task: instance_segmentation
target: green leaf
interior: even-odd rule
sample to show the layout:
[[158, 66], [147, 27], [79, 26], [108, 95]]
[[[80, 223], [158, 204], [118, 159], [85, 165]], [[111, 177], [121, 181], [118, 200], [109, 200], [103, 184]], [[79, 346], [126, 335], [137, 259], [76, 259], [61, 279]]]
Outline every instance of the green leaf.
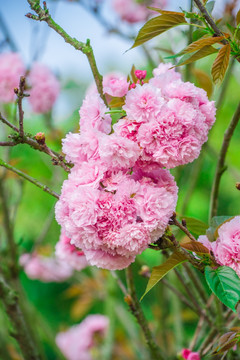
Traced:
[[180, 60], [176, 66], [180, 66], [195, 62], [196, 61], [203, 58], [208, 56], [214, 53], [218, 52], [218, 50], [211, 46], [206, 46], [204, 47], [198, 51], [196, 51], [193, 55], [189, 54], [185, 54]]
[[192, 38], [194, 42], [198, 40], [204, 36], [204, 35], [208, 34], [208, 31], [204, 29], [198, 29], [194, 31], [192, 35]]
[[225, 266], [218, 267], [216, 270], [208, 266], [205, 269], [205, 274], [206, 280], [209, 286], [212, 291], [219, 299], [222, 303], [228, 307], [233, 311], [236, 312], [236, 306], [240, 299], [240, 280], [237, 274], [232, 268]]
[[152, 271], [150, 278], [148, 282], [146, 290], [141, 299], [142, 300], [147, 293], [165, 276], [168, 272], [174, 268], [187, 260], [182, 254], [177, 253], [173, 253], [167, 260], [167, 261], [159, 266], [153, 268]]
[[206, 7], [206, 11], [207, 10], [209, 14], [211, 14], [214, 8], [215, 2], [216, 1], [211, 1], [207, 3], [205, 7]]
[[179, 218], [187, 220], [186, 221], [187, 227], [189, 230], [191, 232], [198, 236], [201, 235], [205, 234], [207, 229], [208, 229], [208, 225], [200, 220], [196, 219], [197, 218], [189, 217], [182, 216]]
[[131, 48], [134, 48], [157, 36], [170, 29], [174, 27], [179, 25], [188, 24], [184, 16], [182, 15], [176, 14], [172, 13], [174, 14], [164, 14], [151, 19], [141, 28], [133, 45]]
[[117, 108], [122, 107], [125, 103], [125, 98], [123, 97], [111, 97], [110, 103], [108, 105], [111, 109], [113, 108]]

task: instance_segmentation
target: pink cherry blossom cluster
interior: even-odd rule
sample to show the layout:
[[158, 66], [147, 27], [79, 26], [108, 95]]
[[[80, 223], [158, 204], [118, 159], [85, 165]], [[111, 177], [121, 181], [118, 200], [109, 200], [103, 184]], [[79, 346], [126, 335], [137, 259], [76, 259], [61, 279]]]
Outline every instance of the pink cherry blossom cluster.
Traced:
[[240, 278], [240, 255], [239, 251], [240, 245], [240, 216], [237, 216], [232, 219], [224, 223], [219, 227], [218, 232], [218, 237], [214, 242], [210, 242], [207, 236], [205, 235], [200, 236], [198, 240], [212, 252], [217, 262], [218, 263], [223, 266], [228, 266], [234, 270]]
[[103, 82], [106, 93], [110, 96], [119, 97], [126, 102], [122, 108], [126, 115], [113, 125], [109, 110], [93, 87], [89, 90], [80, 110], [80, 133], [68, 134], [63, 141], [63, 151], [66, 155], [66, 160], [74, 164], [68, 179], [64, 182], [60, 198], [56, 206], [56, 218], [66, 235], [71, 239], [71, 243], [82, 250], [91, 265], [113, 270], [125, 268], [134, 261], [135, 257], [146, 249], [150, 243], [154, 242], [163, 234], [176, 205], [177, 197], [177, 187], [171, 174], [162, 167], [170, 168], [193, 161], [199, 154], [202, 144], [207, 138], [207, 133], [215, 119], [215, 107], [213, 102], [209, 102], [205, 92], [190, 83], [184, 83], [180, 78], [180, 74], [166, 65], [161, 64], [154, 72], [154, 77], [145, 83], [146, 71], [136, 70], [135, 76], [140, 80], [131, 88], [126, 78], [114, 76], [104, 78]]
[[46, 66], [38, 63], [33, 64], [32, 68], [27, 72], [24, 64], [19, 54], [15, 53], [5, 53], [0, 55], [0, 103], [6, 103], [13, 102], [16, 98], [14, 91], [19, 85], [20, 76], [26, 76], [29, 88], [27, 91], [30, 95], [28, 99], [34, 113], [45, 113], [51, 110], [60, 92], [60, 85], [58, 80]]
[[183, 358], [183, 359], [188, 360], [201, 360], [200, 356], [198, 352], [192, 352], [191, 350], [187, 349], [183, 349], [181, 353], [181, 354]]
[[105, 336], [109, 326], [109, 319], [105, 316], [95, 314], [97, 315], [90, 315], [86, 318], [79, 324], [72, 327], [66, 331], [58, 333], [56, 337], [56, 342], [62, 353], [63, 353], [67, 360], [92, 360], [91, 350], [98, 345], [99, 345], [99, 341]]
[[136, 0], [113, 0], [113, 8], [123, 21], [125, 21], [129, 23], [135, 23], [139, 22], [146, 21], [149, 16], [153, 13], [148, 7], [149, 6], [160, 8], [164, 8], [166, 5], [166, 0], [154, 0], [150, 1], [144, 0], [140, 1]]
[[25, 272], [29, 278], [39, 280], [43, 282], [62, 282], [66, 280], [72, 276], [74, 270], [80, 271], [89, 265], [83, 252], [78, 250], [74, 245], [70, 244], [70, 239], [62, 232], [59, 240], [56, 246], [56, 257], [50, 257], [41, 255], [36, 252], [29, 254], [26, 253], [21, 256], [19, 261], [21, 266], [23, 266]]

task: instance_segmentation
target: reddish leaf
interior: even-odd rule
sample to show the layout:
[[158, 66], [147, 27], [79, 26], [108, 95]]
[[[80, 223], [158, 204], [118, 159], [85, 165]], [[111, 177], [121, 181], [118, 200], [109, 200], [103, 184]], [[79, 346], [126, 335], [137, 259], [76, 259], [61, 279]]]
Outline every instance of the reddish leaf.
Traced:
[[220, 50], [217, 57], [214, 62], [212, 68], [212, 75], [214, 83], [217, 83], [222, 82], [228, 67], [230, 58], [231, 48], [230, 44], [225, 44]]

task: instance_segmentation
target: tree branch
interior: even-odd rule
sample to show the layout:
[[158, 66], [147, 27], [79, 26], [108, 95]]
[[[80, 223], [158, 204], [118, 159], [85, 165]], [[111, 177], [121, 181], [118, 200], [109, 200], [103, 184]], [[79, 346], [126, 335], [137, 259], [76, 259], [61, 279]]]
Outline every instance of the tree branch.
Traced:
[[50, 156], [51, 156], [54, 165], [58, 165], [62, 167], [65, 171], [69, 173], [70, 171], [69, 167], [72, 167], [72, 164], [68, 163], [65, 161], [63, 156], [52, 150], [47, 146], [45, 142], [42, 144], [35, 140], [31, 134], [25, 134], [24, 132], [22, 137], [20, 134], [20, 129], [19, 129], [3, 117], [1, 113], [0, 114], [0, 121], [1, 121], [16, 132], [18, 134], [9, 135], [9, 138], [13, 139], [12, 140], [11, 142], [0, 142], [0, 146], [14, 146], [20, 144], [27, 144], [29, 145], [36, 150], [43, 152]]
[[145, 317], [137, 297], [134, 283], [132, 269], [130, 265], [126, 270], [126, 274], [129, 294], [125, 299], [129, 306], [133, 314], [136, 318], [143, 332], [151, 354], [151, 358], [154, 360], [164, 360], [164, 357], [162, 356], [162, 352], [159, 347], [158, 347], [148, 326], [147, 321]]
[[225, 133], [217, 165], [213, 184], [211, 193], [210, 210], [210, 221], [212, 217], [217, 215], [218, 200], [219, 190], [221, 178], [225, 170], [226, 170], [225, 161], [226, 156], [230, 143], [232, 137], [235, 129], [239, 121], [240, 117], [240, 103], [239, 103], [234, 115]]
[[17, 341], [20, 347], [25, 360], [39, 360], [41, 359], [39, 354], [35, 347], [31, 337], [28, 331], [28, 327], [26, 323], [21, 309], [18, 302], [18, 298], [16, 294], [12, 288], [8, 285], [2, 275], [0, 275], [0, 297], [4, 305], [6, 311], [10, 320], [13, 326], [13, 330], [12, 335]]
[[0, 166], [4, 167], [9, 170], [15, 173], [21, 177], [25, 179], [38, 187], [49, 194], [58, 199], [59, 199], [59, 194], [58, 194], [50, 189], [45, 185], [40, 182], [34, 178], [28, 175], [8, 164], [1, 159], [0, 160]]
[[38, 16], [30, 14], [25, 15], [32, 19], [41, 21], [45, 21], [48, 25], [50, 27], [58, 33], [68, 44], [72, 45], [75, 49], [80, 51], [86, 55], [94, 78], [96, 83], [97, 88], [100, 95], [106, 106], [107, 106], [107, 102], [104, 93], [103, 94], [102, 76], [99, 72], [96, 62], [92, 47], [91, 47], [89, 38], [86, 42], [87, 43], [81, 42], [67, 34], [65, 30], [54, 21], [50, 15], [48, 9], [46, 8], [43, 9], [40, 5], [40, 0], [27, 0], [31, 8]]

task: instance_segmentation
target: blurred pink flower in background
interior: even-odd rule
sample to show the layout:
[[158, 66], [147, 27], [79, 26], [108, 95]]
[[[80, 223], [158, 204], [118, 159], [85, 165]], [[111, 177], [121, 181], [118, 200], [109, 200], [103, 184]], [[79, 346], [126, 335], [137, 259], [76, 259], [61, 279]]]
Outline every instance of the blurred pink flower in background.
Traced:
[[36, 253], [28, 254], [26, 253], [20, 256], [19, 262], [21, 266], [23, 266], [25, 272], [30, 279], [36, 279], [45, 282], [62, 282], [72, 276], [73, 272], [73, 268], [65, 262], [55, 258], [40, 255]]
[[181, 353], [181, 354], [183, 358], [183, 359], [188, 360], [201, 360], [200, 356], [198, 352], [192, 352], [191, 350], [187, 349], [183, 349]]
[[32, 110], [36, 113], [45, 113], [49, 112], [52, 108], [59, 94], [60, 90], [60, 84], [58, 80], [55, 75], [51, 72], [49, 68], [44, 65], [38, 63], [34, 63], [32, 67], [29, 74], [28, 78], [31, 89], [28, 91], [30, 95], [29, 100], [30, 105], [31, 103]]
[[166, 6], [166, 0], [157, 0], [147, 1], [127, 0], [113, 0], [113, 7], [116, 12], [120, 17], [122, 20], [131, 23], [144, 22], [149, 16], [153, 14], [153, 12], [149, 9], [146, 7], [149, 6], [156, 7], [161, 9]]
[[109, 321], [106, 316], [95, 314], [97, 315], [90, 315], [83, 320], [80, 324], [73, 326], [69, 329], [67, 331], [58, 333], [56, 337], [56, 342], [58, 346], [66, 358], [68, 360], [92, 360], [91, 350], [101, 342], [106, 334], [109, 326]]
[[23, 61], [18, 53], [4, 53], [0, 55], [0, 102], [5, 103], [14, 101], [16, 97], [13, 89], [19, 87], [19, 83], [20, 77], [25, 75], [26, 70]]

